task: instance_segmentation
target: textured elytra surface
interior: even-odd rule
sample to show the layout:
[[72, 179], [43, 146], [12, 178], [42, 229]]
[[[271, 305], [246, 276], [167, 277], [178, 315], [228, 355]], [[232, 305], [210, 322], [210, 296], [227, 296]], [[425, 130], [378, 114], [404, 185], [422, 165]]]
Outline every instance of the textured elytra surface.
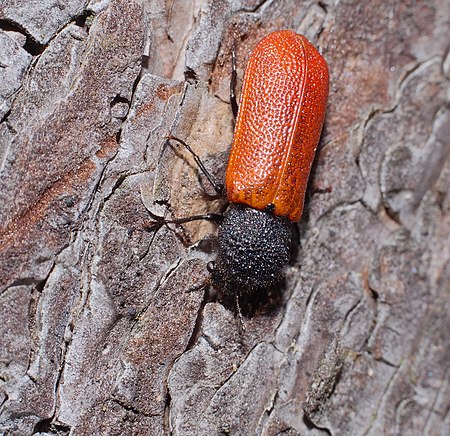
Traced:
[[328, 94], [328, 68], [324, 59], [305, 37], [289, 30], [271, 33], [262, 40], [251, 54], [244, 76], [240, 105], [226, 178], [227, 197], [233, 202], [246, 204], [260, 210], [272, 204], [276, 215], [288, 217], [291, 221], [299, 221], [302, 212], [305, 194], [310, 172], [323, 124]]
[[[67, 9], [46, 7], [45, 13], [17, 2], [3, 2], [2, 47], [0, 90], [7, 107], [0, 124], [0, 278], [0, 434], [221, 434], [413, 434], [447, 435], [450, 426], [449, 357], [449, 184], [449, 110], [448, 2], [384, 1], [319, 2], [259, 1], [171, 2], [141, 1], [92, 1], [86, 10], [66, 1]], [[239, 322], [239, 317], [217, 301], [203, 300], [207, 261], [215, 259], [208, 241], [218, 233], [211, 223], [193, 223], [180, 229], [163, 228], [156, 236], [139, 230], [148, 216], [144, 206], [162, 215], [169, 209], [175, 217], [222, 209], [222, 202], [205, 198], [203, 186], [212, 193], [186, 152], [164, 144], [169, 131], [190, 143], [216, 175], [222, 178], [233, 130], [228, 98], [231, 46], [236, 45], [240, 79], [252, 48], [269, 32], [289, 28], [306, 35], [325, 57], [330, 68], [330, 93], [324, 130], [311, 181], [310, 198], [299, 226], [299, 251], [286, 269], [286, 288], [281, 290], [282, 302]]]

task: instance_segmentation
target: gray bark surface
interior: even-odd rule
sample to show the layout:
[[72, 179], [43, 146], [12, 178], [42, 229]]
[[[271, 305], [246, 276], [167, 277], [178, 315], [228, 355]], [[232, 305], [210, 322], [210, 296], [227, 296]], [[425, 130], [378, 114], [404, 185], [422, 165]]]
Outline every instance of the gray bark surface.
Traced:
[[[123, 0], [83, 1], [3, 1], [0, 7], [0, 433], [7, 435], [220, 435], [450, 435], [450, 61], [449, 48], [450, 6], [449, 1], [267, 1], [245, 0], [193, 1]], [[206, 266], [214, 257], [215, 224], [197, 221], [180, 227], [164, 226], [156, 233], [142, 231], [149, 212], [177, 217], [221, 211], [227, 202], [211, 198], [213, 192], [188, 153], [164, 140], [170, 133], [187, 141], [217, 178], [223, 177], [234, 127], [228, 97], [231, 49], [236, 46], [240, 80], [251, 49], [267, 33], [287, 27], [305, 35], [322, 51], [330, 67], [331, 81], [327, 117], [310, 184], [308, 205], [299, 226], [299, 242], [277, 302], [270, 301], [242, 319], [213, 295]]]

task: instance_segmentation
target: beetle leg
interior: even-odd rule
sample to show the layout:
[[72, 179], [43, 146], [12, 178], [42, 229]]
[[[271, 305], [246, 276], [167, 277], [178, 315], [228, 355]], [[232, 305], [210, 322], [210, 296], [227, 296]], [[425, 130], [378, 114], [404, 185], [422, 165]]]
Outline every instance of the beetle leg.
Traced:
[[230, 102], [233, 115], [234, 119], [236, 120], [238, 112], [238, 105], [236, 95], [237, 70], [236, 53], [235, 47], [233, 44], [232, 53], [232, 67], [230, 83]]
[[219, 196], [224, 196], [225, 192], [224, 185], [216, 181], [206, 168], [200, 158], [186, 142], [172, 135], [167, 136], [167, 140], [173, 140], [179, 143], [184, 146], [193, 157], [197, 165], [202, 172], [216, 191]]
[[239, 303], [239, 297], [237, 293], [235, 296], [235, 300], [236, 308], [239, 320], [239, 331], [241, 334], [246, 332], [244, 331], [246, 330], [242, 315], [241, 310]]

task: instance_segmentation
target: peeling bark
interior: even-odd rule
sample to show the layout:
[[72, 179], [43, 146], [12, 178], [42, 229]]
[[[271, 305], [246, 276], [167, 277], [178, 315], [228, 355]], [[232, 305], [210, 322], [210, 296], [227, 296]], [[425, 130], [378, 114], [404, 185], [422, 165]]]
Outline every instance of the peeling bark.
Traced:
[[[37, 434], [312, 435], [447, 434], [450, 427], [450, 247], [450, 129], [448, 33], [450, 14], [449, 2], [377, 1], [322, 2], [285, 0], [191, 1], [84, 1], [3, 2], [0, 13], [0, 433], [7, 435]], [[188, 152], [164, 141], [169, 133], [188, 141], [217, 179], [223, 178], [233, 127], [228, 95], [231, 47], [236, 46], [240, 79], [251, 49], [268, 32], [287, 27], [305, 34], [322, 51], [330, 66], [331, 84], [327, 118], [310, 185], [307, 209], [298, 227], [298, 243], [278, 296], [265, 297], [253, 313], [242, 318], [216, 296], [210, 286], [206, 263], [214, 259], [215, 224], [197, 221], [179, 227], [165, 226], [156, 234], [142, 230], [149, 213], [177, 217], [221, 211], [227, 203], [215, 197]]]

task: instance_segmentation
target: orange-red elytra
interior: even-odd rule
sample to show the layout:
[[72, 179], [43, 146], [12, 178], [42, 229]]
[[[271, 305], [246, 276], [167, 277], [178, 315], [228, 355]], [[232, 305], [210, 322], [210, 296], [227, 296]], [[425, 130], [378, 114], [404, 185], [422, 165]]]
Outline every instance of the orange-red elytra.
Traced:
[[299, 220], [302, 213], [306, 188], [324, 120], [329, 86], [329, 77], [327, 64], [322, 56], [306, 38], [290, 30], [282, 30], [270, 34], [262, 39], [251, 54], [246, 70], [242, 89], [240, 106], [226, 176], [226, 192], [230, 202], [244, 204], [259, 210], [265, 210], [268, 205], [273, 205], [274, 215], [285, 216], [294, 222]]

